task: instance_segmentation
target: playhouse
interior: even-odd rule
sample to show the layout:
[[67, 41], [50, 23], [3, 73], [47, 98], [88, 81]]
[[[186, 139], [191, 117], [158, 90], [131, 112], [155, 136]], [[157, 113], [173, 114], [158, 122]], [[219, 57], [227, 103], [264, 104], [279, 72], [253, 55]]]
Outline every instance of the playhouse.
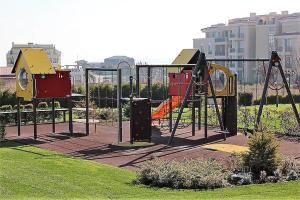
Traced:
[[71, 86], [70, 71], [62, 70], [58, 69], [54, 69], [44, 49], [38, 48], [22, 48], [20, 51], [15, 64], [12, 70], [12, 73], [15, 73], [16, 79], [16, 93], [17, 97], [21, 97], [26, 101], [30, 101], [35, 98], [39, 99], [44, 98], [61, 98], [66, 97], [71, 95]]

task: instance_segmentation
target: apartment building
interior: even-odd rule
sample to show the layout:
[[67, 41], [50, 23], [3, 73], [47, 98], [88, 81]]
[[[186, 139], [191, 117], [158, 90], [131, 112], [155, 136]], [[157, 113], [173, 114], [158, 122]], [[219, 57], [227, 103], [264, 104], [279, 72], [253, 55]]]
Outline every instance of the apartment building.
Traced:
[[[205, 38], [199, 38], [193, 39], [193, 47], [205, 52], [208, 58], [227, 58], [231, 59], [240, 58], [269, 58], [271, 50], [276, 50], [279, 54], [282, 60], [282, 64], [285, 71], [296, 72], [299, 76], [300, 40], [300, 13], [294, 13], [290, 14], [286, 11], [284, 11], [279, 14], [272, 12], [266, 15], [256, 15], [256, 13], [250, 13], [249, 17], [230, 19], [227, 24], [217, 24], [200, 30], [205, 34]], [[238, 73], [239, 80], [248, 83], [255, 83], [261, 72], [257, 73], [257, 69], [263, 63], [249, 62], [220, 62], [220, 64], [226, 65], [232, 70]]]
[[7, 65], [9, 67], [13, 67], [18, 55], [21, 48], [43, 48], [47, 53], [51, 61], [53, 66], [56, 67], [61, 64], [61, 52], [55, 48], [55, 45], [51, 44], [36, 44], [32, 43], [24, 44], [15, 44], [13, 41], [12, 43], [12, 48], [8, 51], [6, 55]]

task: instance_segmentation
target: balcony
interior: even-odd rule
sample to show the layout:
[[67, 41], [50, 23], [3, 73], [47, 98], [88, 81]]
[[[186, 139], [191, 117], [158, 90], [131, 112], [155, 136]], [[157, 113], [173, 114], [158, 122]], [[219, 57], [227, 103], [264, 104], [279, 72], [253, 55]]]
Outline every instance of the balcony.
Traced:
[[285, 49], [286, 52], [289, 52], [293, 51], [293, 48], [290, 46], [286, 46]]
[[226, 38], [215, 38], [215, 43], [221, 42], [225, 42], [226, 40]]
[[229, 36], [230, 39], [237, 39], [237, 40], [245, 38], [244, 37], [244, 33], [241, 33], [237, 34], [231, 33]]
[[244, 53], [244, 48], [238, 48], [238, 53]]
[[279, 52], [282, 52], [283, 51], [283, 47], [277, 47], [277, 49], [275, 49]]

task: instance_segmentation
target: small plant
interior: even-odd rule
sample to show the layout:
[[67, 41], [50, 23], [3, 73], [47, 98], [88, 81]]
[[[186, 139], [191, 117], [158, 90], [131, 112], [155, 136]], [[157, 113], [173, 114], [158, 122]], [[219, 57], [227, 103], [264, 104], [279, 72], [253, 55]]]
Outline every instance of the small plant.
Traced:
[[[54, 103], [54, 107], [57, 108], [61, 108], [60, 102], [56, 101]], [[52, 107], [52, 102], [50, 102], [49, 107], [53, 108]]]
[[300, 160], [298, 160], [292, 157], [284, 157], [281, 162], [280, 167], [279, 165], [280, 174], [281, 172], [283, 176], [288, 176], [288, 175], [291, 171], [295, 171], [300, 177]]
[[0, 107], [0, 110], [5, 111], [11, 111], [13, 109], [11, 105], [4, 105]]
[[5, 139], [6, 133], [5, 129], [5, 125], [4, 121], [0, 116], [0, 142], [4, 141]]
[[[24, 110], [25, 108], [25, 106], [24, 105], [20, 105], [20, 110]], [[17, 105], [14, 105], [13, 110], [17, 110]]]
[[259, 178], [260, 174], [261, 171], [265, 171], [267, 175], [273, 175], [274, 171], [276, 170], [280, 163], [280, 157], [278, 151], [279, 145], [275, 138], [274, 134], [265, 132], [256, 132], [249, 138], [248, 143], [249, 147], [249, 151], [244, 155], [244, 161], [246, 166], [249, 166], [254, 176], [254, 178]]
[[226, 165], [229, 171], [233, 172], [234, 173], [242, 172], [246, 171], [245, 168], [244, 159], [243, 161], [243, 156], [244, 155], [235, 153], [231, 155], [230, 156], [229, 158], [225, 160]]
[[24, 104], [24, 109], [28, 110], [32, 110], [33, 108], [33, 104], [26, 104], [25, 106]]
[[235, 185], [245, 185], [252, 184], [252, 174], [248, 172], [239, 172], [237, 173], [231, 174], [228, 179], [229, 183]]
[[38, 103], [38, 107], [37, 105], [38, 108], [47, 109], [48, 107], [48, 106], [47, 102], [42, 102]]
[[252, 93], [239, 93], [239, 102], [238, 100], [239, 105], [248, 106], [252, 105], [252, 101], [253, 95]]
[[130, 104], [128, 103], [126, 104], [124, 104], [123, 108], [123, 112], [125, 117], [128, 118], [130, 117]]

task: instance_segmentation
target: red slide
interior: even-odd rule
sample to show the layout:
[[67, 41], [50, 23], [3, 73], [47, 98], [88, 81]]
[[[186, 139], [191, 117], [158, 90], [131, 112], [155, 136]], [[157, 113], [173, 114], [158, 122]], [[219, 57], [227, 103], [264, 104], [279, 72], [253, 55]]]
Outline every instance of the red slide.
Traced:
[[[152, 120], [155, 120], [160, 119], [166, 116], [169, 112], [169, 100], [165, 100], [167, 101], [162, 102], [152, 114]], [[172, 110], [174, 110], [181, 102], [183, 98], [184, 97], [178, 96], [172, 96]]]

